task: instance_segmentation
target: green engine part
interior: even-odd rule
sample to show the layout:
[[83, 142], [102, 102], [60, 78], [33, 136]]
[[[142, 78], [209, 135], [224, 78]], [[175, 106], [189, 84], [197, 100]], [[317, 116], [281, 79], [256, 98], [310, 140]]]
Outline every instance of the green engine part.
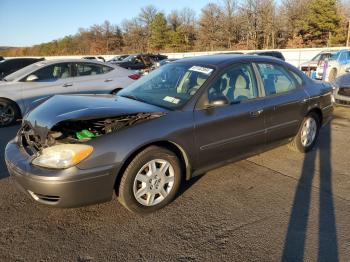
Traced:
[[79, 132], [76, 132], [76, 135], [77, 139], [82, 140], [96, 137], [97, 135], [93, 133], [88, 130], [83, 130]]

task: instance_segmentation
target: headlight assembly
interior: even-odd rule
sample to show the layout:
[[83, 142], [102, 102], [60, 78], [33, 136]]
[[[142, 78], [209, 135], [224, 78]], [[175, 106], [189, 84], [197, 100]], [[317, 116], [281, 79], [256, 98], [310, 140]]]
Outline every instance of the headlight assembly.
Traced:
[[61, 144], [63, 145], [58, 145], [43, 149], [40, 155], [32, 161], [32, 164], [38, 166], [47, 168], [58, 169], [63, 169], [71, 167], [76, 165], [83, 160], [89, 156], [93, 151], [93, 147], [88, 145], [74, 144]]

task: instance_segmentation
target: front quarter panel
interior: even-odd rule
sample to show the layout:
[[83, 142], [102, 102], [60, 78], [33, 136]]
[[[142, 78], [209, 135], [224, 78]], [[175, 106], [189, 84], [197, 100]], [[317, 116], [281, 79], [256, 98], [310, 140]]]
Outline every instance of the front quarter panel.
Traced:
[[332, 98], [332, 90], [330, 85], [328, 85], [321, 83], [313, 82], [308, 85], [308, 86], [306, 90], [310, 96], [310, 99], [308, 105], [308, 111], [310, 111], [317, 108], [321, 110], [322, 111], [323, 119], [323, 123], [327, 123], [331, 116], [333, 111]]
[[159, 118], [146, 121], [111, 133], [91, 140], [89, 144], [93, 146], [94, 150], [91, 156], [79, 164], [77, 168], [84, 169], [88, 169], [106, 165], [113, 165], [118, 169], [132, 154], [150, 144], [167, 141], [175, 144], [181, 147], [186, 153], [191, 163], [195, 153], [193, 138], [193, 112], [185, 111], [172, 111]]
[[22, 95], [23, 85], [25, 83], [19, 82], [12, 82], [8, 84], [7, 83], [3, 84], [0, 84], [0, 98], [3, 98], [11, 100], [17, 103], [22, 113], [25, 111], [25, 106], [22, 99]]

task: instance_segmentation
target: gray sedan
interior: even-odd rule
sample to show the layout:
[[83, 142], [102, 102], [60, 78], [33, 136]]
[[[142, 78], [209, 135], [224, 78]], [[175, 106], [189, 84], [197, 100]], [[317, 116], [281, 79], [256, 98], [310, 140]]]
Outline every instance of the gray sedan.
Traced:
[[133, 71], [96, 61], [91, 61], [76, 59], [53, 60], [37, 62], [5, 77], [0, 83], [0, 127], [9, 125], [38, 105], [40, 104], [55, 94], [70, 94], [74, 93], [87, 94], [99, 94], [116, 92], [140, 77]]
[[331, 84], [333, 88], [333, 93], [335, 101], [336, 104], [343, 105], [350, 105], [350, 69], [348, 69], [348, 72], [332, 81]]
[[114, 189], [121, 204], [133, 212], [148, 213], [164, 207], [174, 199], [182, 182], [216, 167], [260, 153], [285, 143], [291, 143], [292, 148], [301, 152], [308, 152], [314, 147], [321, 127], [329, 121], [333, 110], [330, 87], [313, 81], [297, 69], [278, 59], [259, 56], [247, 56], [217, 55], [184, 59], [162, 66], [119, 92], [116, 96], [92, 96], [84, 95], [55, 96], [33, 110], [23, 120], [23, 124], [16, 138], [7, 145], [5, 153], [6, 164], [15, 181], [31, 198], [40, 203], [57, 207], [74, 207], [111, 200]]

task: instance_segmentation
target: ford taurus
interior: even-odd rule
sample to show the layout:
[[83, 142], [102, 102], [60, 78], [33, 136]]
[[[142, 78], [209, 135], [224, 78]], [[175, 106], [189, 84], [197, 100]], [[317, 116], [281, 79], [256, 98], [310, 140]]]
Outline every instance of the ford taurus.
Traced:
[[299, 152], [308, 152], [314, 147], [321, 127], [329, 121], [332, 112], [331, 91], [329, 87], [313, 81], [294, 67], [278, 59], [258, 56], [213, 55], [179, 60], [161, 67], [122, 90], [116, 95], [59, 95], [51, 98], [26, 115], [16, 138], [7, 145], [5, 155], [7, 167], [16, 182], [31, 198], [40, 203], [57, 207], [74, 207], [111, 200], [114, 190], [120, 202], [133, 213], [148, 213], [162, 208], [175, 198], [181, 183], [209, 170], [265, 151], [277, 146], [288, 143]]

